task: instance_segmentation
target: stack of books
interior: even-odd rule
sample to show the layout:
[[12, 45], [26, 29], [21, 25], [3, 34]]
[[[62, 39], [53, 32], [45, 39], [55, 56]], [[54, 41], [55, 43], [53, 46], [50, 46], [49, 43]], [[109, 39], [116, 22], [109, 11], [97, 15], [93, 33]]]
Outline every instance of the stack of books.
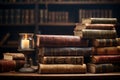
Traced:
[[[92, 51], [92, 52], [91, 56], [90, 61], [87, 65], [87, 71], [91, 73], [98, 73], [115, 72], [120, 71], [120, 64], [119, 66], [120, 60], [120, 51], [119, 42], [119, 38], [117, 38], [117, 34], [116, 30], [117, 24], [117, 19], [115, 18], [88, 18], [90, 19], [85, 19], [82, 21], [82, 25], [85, 27], [82, 27], [80, 31], [81, 34], [75, 34], [78, 35], [91, 41]], [[76, 29], [76, 30], [80, 29], [79, 27], [77, 28]]]
[[92, 51], [93, 50], [89, 47], [89, 41], [85, 39], [84, 41], [81, 37], [77, 36], [67, 35], [37, 35], [37, 46], [39, 55], [38, 56], [38, 73], [68, 73], [86, 73], [87, 71], [87, 67], [85, 63], [85, 60], [86, 56], [90, 55]]
[[12, 53], [6, 52], [8, 53], [3, 53], [3, 59], [0, 60], [0, 73], [5, 72], [15, 71], [19, 71], [19, 69], [23, 67], [25, 63], [25, 57], [23, 53]]

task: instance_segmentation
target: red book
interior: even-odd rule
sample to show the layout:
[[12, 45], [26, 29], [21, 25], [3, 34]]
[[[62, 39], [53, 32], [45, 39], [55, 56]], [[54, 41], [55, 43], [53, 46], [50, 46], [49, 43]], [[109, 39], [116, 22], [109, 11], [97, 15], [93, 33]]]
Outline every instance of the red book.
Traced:
[[40, 47], [42, 46], [47, 47], [51, 47], [49, 46], [56, 47], [71, 47], [69, 46], [73, 47], [71, 46], [77, 47], [81, 47], [79, 46], [84, 47], [89, 46], [89, 40], [82, 39], [82, 38], [78, 36], [66, 35], [37, 35], [37, 46]]

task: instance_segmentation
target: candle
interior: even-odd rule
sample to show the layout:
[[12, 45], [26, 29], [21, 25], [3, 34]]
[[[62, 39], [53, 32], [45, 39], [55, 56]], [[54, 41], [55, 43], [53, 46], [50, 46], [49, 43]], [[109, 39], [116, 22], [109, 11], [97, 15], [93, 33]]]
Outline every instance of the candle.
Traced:
[[28, 39], [27, 38], [27, 34], [25, 34], [25, 38], [21, 40], [21, 48], [24, 49], [28, 49], [29, 47], [29, 43], [30, 43]]

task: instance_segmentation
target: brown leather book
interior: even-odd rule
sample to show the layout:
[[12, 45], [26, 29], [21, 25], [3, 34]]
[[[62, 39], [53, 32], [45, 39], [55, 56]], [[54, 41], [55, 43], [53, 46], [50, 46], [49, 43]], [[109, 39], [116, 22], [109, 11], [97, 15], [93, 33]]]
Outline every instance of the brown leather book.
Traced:
[[45, 64], [83, 64], [84, 62], [84, 57], [82, 56], [45, 56], [42, 58], [42, 62], [40, 63]]
[[17, 71], [22, 67], [24, 66], [25, 62], [26, 61], [20, 60], [0, 60], [0, 72], [4, 72]]
[[23, 53], [12, 53], [6, 52], [8, 53], [3, 53], [3, 59], [10, 60], [25, 60], [25, 57]]
[[116, 46], [117, 47], [93, 47], [92, 50], [92, 55], [120, 55], [120, 48]]
[[51, 73], [49, 74], [56, 74], [58, 73], [63, 74], [61, 73], [67, 74], [65, 73], [70, 74], [75, 74], [79, 73], [83, 74], [87, 72], [87, 69], [86, 64], [79, 65], [69, 64], [38, 64], [38, 73], [45, 74], [49, 73], [47, 74]]
[[100, 64], [105, 63], [120, 63], [120, 55], [96, 55], [95, 57], [95, 55], [91, 57], [91, 63], [96, 63]]
[[104, 39], [102, 38], [109, 39], [115, 39], [117, 37], [117, 33], [116, 30], [103, 30], [95, 29], [97, 30], [93, 29], [82, 29], [82, 38], [93, 39]]
[[107, 47], [118, 46], [118, 40], [114, 39], [94, 39], [92, 45], [95, 47]]
[[87, 30], [88, 29], [94, 29], [107, 30], [112, 30], [116, 28], [117, 26], [114, 24], [85, 24]]
[[87, 24], [85, 23], [94, 24], [116, 24], [117, 22], [117, 18], [86, 18], [88, 19], [84, 18], [86, 19], [82, 19], [82, 24]]
[[119, 72], [120, 70], [120, 65], [112, 64], [113, 63], [100, 64], [88, 63], [87, 66], [87, 72], [92, 73], [106, 73], [115, 72]]
[[37, 35], [37, 46], [39, 47], [43, 46], [50, 47], [50, 46], [55, 47], [68, 47], [72, 46], [71, 47], [73, 46], [76, 47], [74, 46], [79, 47], [85, 47], [89, 46], [89, 40], [83, 39], [82, 38], [78, 36], [68, 35]]

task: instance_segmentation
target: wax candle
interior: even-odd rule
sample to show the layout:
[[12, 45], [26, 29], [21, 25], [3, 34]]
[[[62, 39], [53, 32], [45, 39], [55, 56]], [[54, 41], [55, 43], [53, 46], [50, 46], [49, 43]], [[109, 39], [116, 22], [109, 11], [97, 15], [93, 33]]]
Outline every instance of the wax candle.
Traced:
[[28, 49], [29, 47], [30, 42], [27, 38], [27, 35], [25, 35], [25, 38], [21, 40], [21, 48], [24, 49]]

